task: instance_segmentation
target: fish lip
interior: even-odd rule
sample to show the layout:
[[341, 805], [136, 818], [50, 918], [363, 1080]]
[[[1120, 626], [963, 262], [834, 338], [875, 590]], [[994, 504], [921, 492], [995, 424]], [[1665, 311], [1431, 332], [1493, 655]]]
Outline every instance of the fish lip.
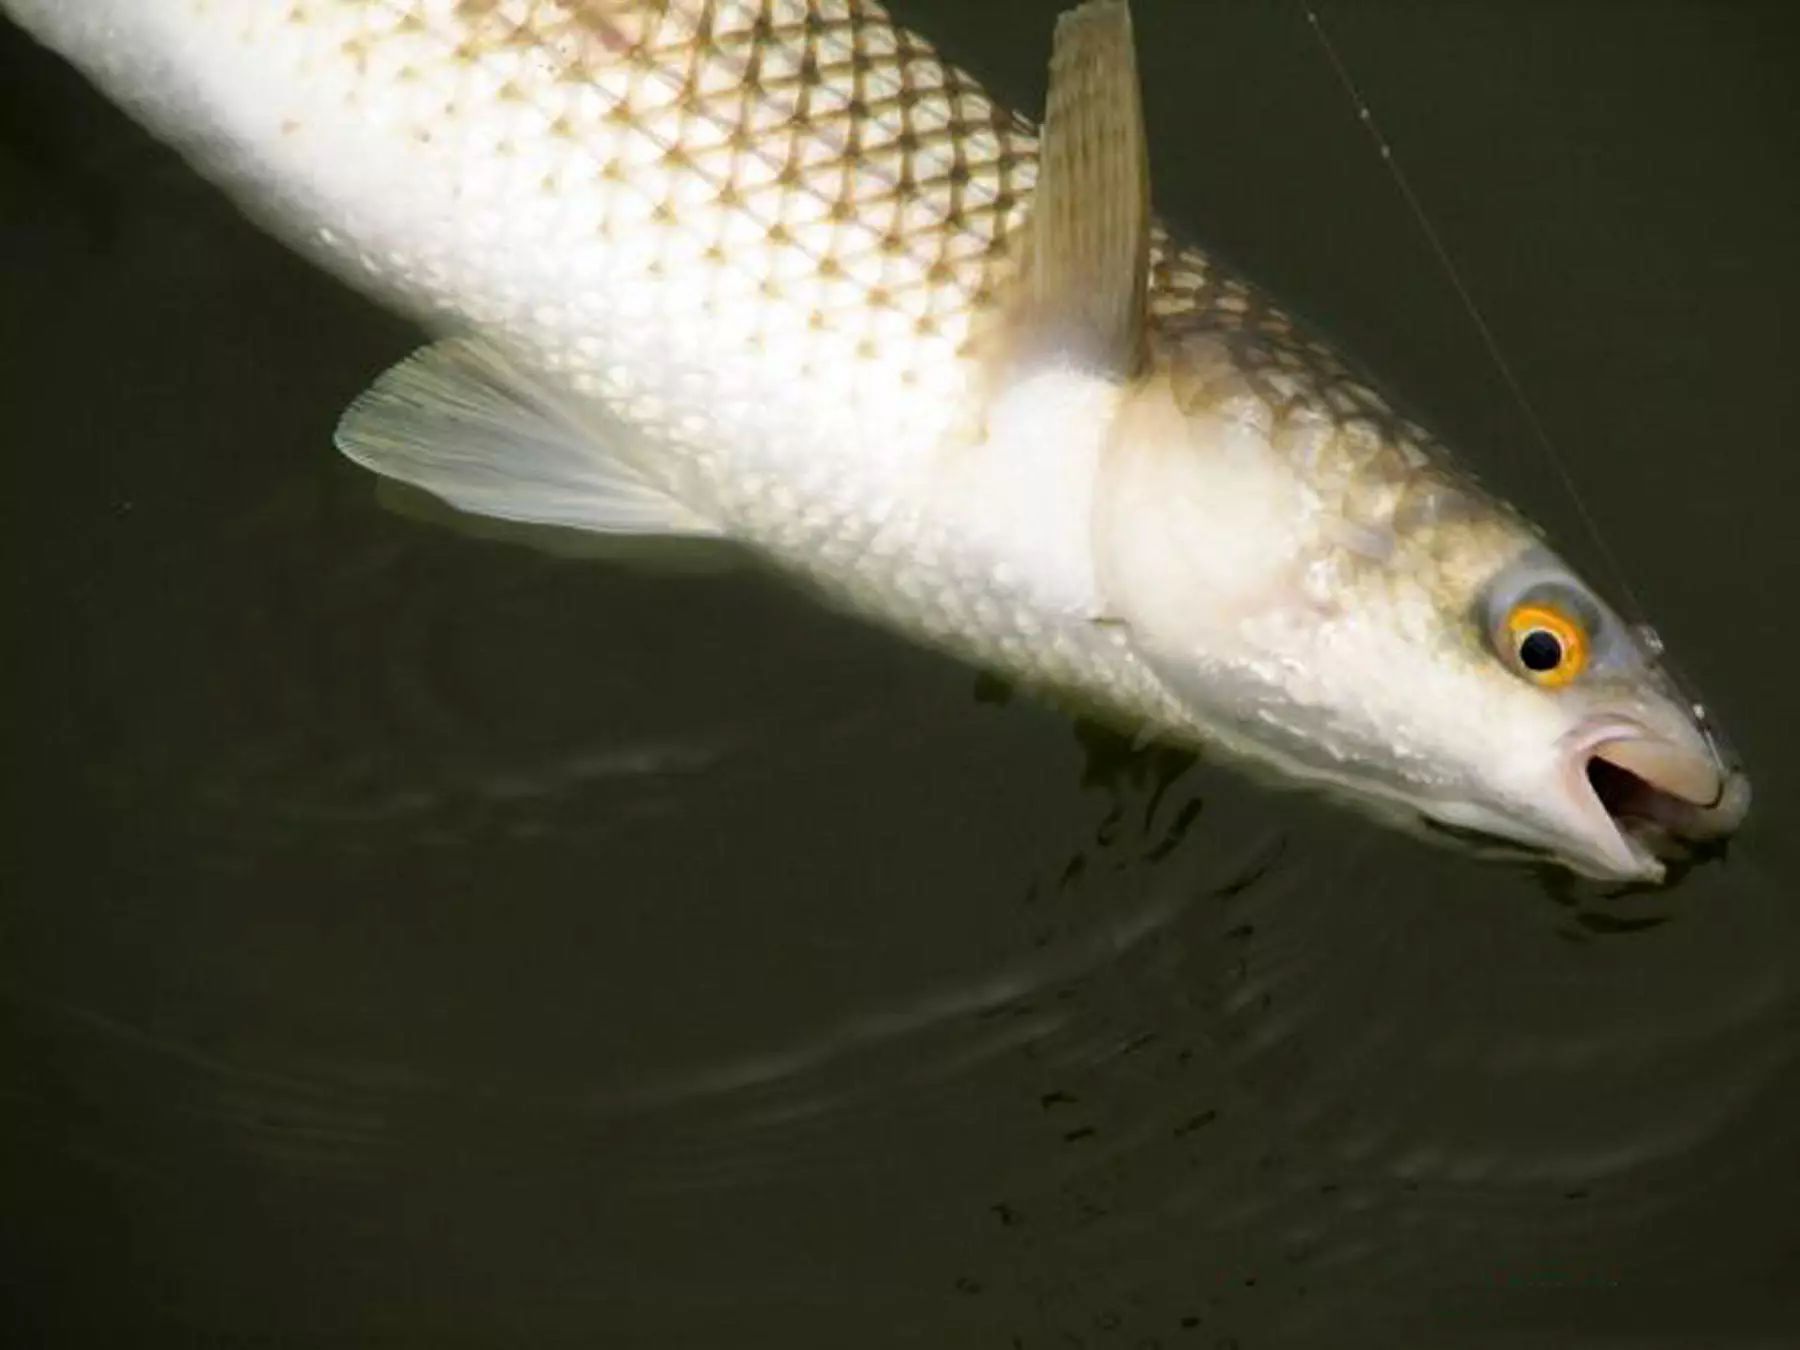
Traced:
[[1596, 846], [1609, 871], [1628, 879], [1663, 880], [1666, 862], [1685, 861], [1698, 849], [1718, 843], [1734, 832], [1746, 814], [1750, 798], [1747, 775], [1722, 757], [1712, 739], [1702, 732], [1691, 743], [1659, 735], [1637, 722], [1615, 716], [1580, 729], [1568, 746], [1565, 772], [1572, 797], [1591, 830], [1588, 842]]

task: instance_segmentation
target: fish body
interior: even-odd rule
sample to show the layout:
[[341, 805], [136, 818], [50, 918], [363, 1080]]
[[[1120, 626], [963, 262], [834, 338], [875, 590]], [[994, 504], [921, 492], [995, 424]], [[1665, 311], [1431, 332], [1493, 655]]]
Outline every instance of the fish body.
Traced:
[[[474, 512], [604, 531], [721, 536], [750, 546], [848, 609], [1149, 734], [1213, 747], [1388, 813], [1490, 834], [1603, 878], [1656, 879], [1669, 841], [1727, 834], [1744, 812], [1748, 787], [1633, 632], [1555, 558], [1529, 523], [1460, 474], [1436, 442], [1264, 296], [1151, 219], [1128, 12], [1115, 0], [1085, 4], [1060, 26], [1043, 136], [872, 2], [847, 0], [0, 0], [296, 247], [449, 337], [386, 375], [346, 416], [338, 442], [353, 458]], [[1580, 681], [1520, 665], [1523, 611], [1572, 621], [1550, 639], [1582, 647]], [[1622, 775], [1609, 799], [1593, 781], [1596, 756]]]

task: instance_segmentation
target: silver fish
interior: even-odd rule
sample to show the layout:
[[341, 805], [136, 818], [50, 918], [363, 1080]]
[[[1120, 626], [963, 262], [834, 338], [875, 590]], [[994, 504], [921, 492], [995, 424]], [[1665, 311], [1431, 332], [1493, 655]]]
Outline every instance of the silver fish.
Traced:
[[385, 375], [345, 414], [336, 439], [346, 455], [469, 512], [593, 531], [737, 540], [851, 610], [1144, 734], [1219, 750], [1282, 780], [1324, 788], [1390, 819], [1479, 834], [1605, 880], [1655, 881], [1688, 845], [1729, 836], [1748, 809], [1749, 783], [1640, 637], [1514, 512], [1457, 471], [1437, 443], [1278, 307], [1153, 219], [1131, 20], [1124, 0], [1088, 0], [1057, 25], [1045, 126], [1039, 134], [869, 0], [0, 0], [3, 7], [299, 248], [445, 335]]

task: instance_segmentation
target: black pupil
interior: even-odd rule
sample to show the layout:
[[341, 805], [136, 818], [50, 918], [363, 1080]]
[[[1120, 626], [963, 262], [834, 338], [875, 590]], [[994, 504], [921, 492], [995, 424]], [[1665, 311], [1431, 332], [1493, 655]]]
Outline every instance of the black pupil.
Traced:
[[1553, 671], [1562, 663], [1563, 649], [1561, 641], [1552, 633], [1542, 629], [1535, 629], [1528, 633], [1520, 643], [1519, 653], [1522, 664], [1529, 670], [1541, 673]]

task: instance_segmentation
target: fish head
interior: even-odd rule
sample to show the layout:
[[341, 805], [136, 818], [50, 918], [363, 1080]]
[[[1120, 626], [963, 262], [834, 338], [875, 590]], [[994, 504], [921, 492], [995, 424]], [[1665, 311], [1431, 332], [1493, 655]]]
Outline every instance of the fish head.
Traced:
[[1319, 786], [1395, 820], [1514, 855], [1523, 853], [1607, 882], [1661, 882], [1669, 864], [1726, 839], [1749, 808], [1749, 782], [1703, 711], [1662, 666], [1660, 645], [1648, 630], [1628, 623], [1515, 512], [1439, 461], [1424, 466], [1374, 435], [1360, 444], [1341, 427], [1285, 425], [1263, 400], [1211, 397], [1196, 407], [1149, 387], [1128, 400], [1115, 425], [1096, 513], [1099, 588], [1144, 665], [1159, 678], [1196, 741], [1234, 750], [1289, 780]]
[[[1565, 562], [1534, 537], [1514, 538], [1519, 547], [1500, 560], [1467, 598], [1461, 625], [1468, 678], [1484, 680], [1495, 692], [1482, 704], [1496, 719], [1478, 735], [1464, 738], [1468, 753], [1488, 756], [1490, 786], [1452, 810], [1479, 830], [1541, 850], [1582, 874], [1610, 881], [1661, 882], [1670, 862], [1685, 860], [1727, 839], [1744, 820], [1750, 801], [1749, 779], [1701, 704], [1686, 692], [1662, 662], [1662, 644], [1651, 629], [1628, 622]], [[1445, 641], [1451, 641], [1457, 625], [1454, 608], [1445, 615]]]

